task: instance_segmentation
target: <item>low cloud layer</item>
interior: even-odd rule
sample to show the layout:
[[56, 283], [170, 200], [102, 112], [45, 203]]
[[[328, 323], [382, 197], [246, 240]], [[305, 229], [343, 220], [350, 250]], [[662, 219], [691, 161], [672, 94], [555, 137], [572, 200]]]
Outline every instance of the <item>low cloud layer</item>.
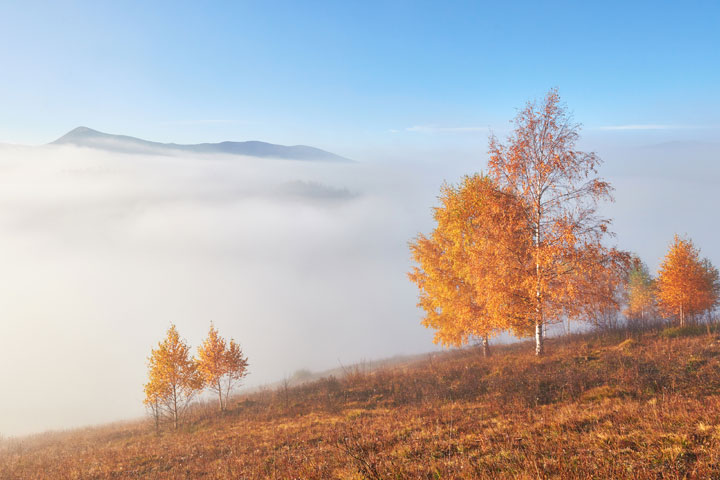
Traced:
[[[431, 208], [443, 180], [457, 181], [461, 174], [484, 170], [484, 159], [460, 162], [447, 158], [410, 162], [338, 164], [284, 161], [241, 157], [127, 155], [66, 146], [36, 148], [0, 147], [0, 378], [5, 390], [0, 402], [0, 434], [10, 435], [103, 422], [142, 415], [142, 385], [145, 380], [147, 355], [172, 322], [194, 348], [199, 344], [212, 320], [223, 335], [239, 340], [250, 359], [249, 386], [275, 381], [300, 369], [322, 370], [357, 361], [432, 350], [432, 333], [420, 327], [415, 288], [405, 277], [410, 265], [407, 241], [431, 227]], [[603, 210], [615, 219], [618, 246], [639, 252], [654, 268], [675, 232], [689, 234], [712, 260], [718, 263], [715, 187], [720, 179], [717, 145], [670, 144], [644, 148], [597, 149], [607, 162], [600, 172], [615, 185], [617, 202]]]
[[303, 368], [318, 370], [371, 358], [430, 350], [431, 334], [419, 326], [412, 285], [404, 278], [410, 262], [406, 244], [422, 223], [429, 224], [429, 208], [441, 178], [427, 189], [425, 172], [356, 164], [327, 164], [219, 156], [192, 157], [118, 154], [71, 147], [19, 148], [2, 148], [0, 166], [0, 310], [3, 316], [0, 332], [0, 381], [7, 387], [0, 403], [0, 433], [7, 435], [140, 416], [146, 357], [172, 321], [191, 345], [198, 346], [212, 320], [223, 334], [241, 342], [251, 362], [249, 386], [274, 381]]

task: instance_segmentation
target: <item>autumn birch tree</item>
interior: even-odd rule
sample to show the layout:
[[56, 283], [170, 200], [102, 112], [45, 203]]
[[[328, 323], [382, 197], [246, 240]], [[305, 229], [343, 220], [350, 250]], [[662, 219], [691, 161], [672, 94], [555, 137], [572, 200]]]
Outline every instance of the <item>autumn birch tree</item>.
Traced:
[[[149, 374], [149, 380], [145, 387], [146, 398], [145, 403], [152, 409], [162, 409], [173, 420], [174, 429], [178, 427], [179, 421], [190, 402], [202, 389], [202, 379], [198, 372], [196, 363], [190, 354], [190, 347], [180, 337], [175, 325], [171, 325], [164, 340], [158, 343], [157, 348], [153, 349], [148, 360]], [[159, 410], [156, 411], [156, 423], [158, 419]]]
[[674, 240], [665, 258], [660, 267], [657, 283], [657, 292], [660, 308], [665, 315], [677, 317], [681, 327], [685, 325], [687, 318], [711, 310], [717, 305], [720, 294], [720, 285], [718, 281], [718, 271], [708, 259], [701, 259], [698, 250], [690, 239], [684, 239], [675, 234]]
[[228, 398], [233, 388], [237, 386], [239, 381], [247, 375], [248, 362], [239, 345], [232, 339], [228, 342], [219, 335], [212, 323], [208, 335], [198, 350], [198, 369], [203, 378], [205, 385], [218, 395], [219, 407], [220, 411], [226, 410]]
[[430, 236], [419, 235], [410, 245], [412, 255], [417, 264], [408, 276], [420, 289], [419, 306], [425, 311], [424, 326], [435, 329], [435, 342], [446, 346], [466, 344], [473, 337], [481, 339], [484, 355], [489, 355], [488, 338], [504, 330], [517, 331], [529, 304], [529, 299], [517, 282], [527, 274], [531, 244], [518, 228], [524, 216], [521, 206], [514, 197], [499, 190], [488, 176], [475, 175], [465, 177], [458, 186], [444, 185], [439, 198], [440, 206], [434, 209], [434, 218], [437, 224]]
[[624, 314], [630, 320], [638, 320], [644, 324], [655, 312], [656, 307], [655, 282], [651, 275], [646, 264], [636, 257], [632, 262], [632, 267], [628, 275], [626, 283], [626, 290], [627, 304]]
[[504, 145], [494, 136], [489, 137], [489, 174], [502, 190], [517, 197], [525, 206], [524, 230], [533, 247], [533, 268], [521, 283], [533, 297], [533, 307], [526, 320], [535, 330], [536, 354], [541, 355], [544, 349], [543, 324], [559, 321], [564, 316], [572, 316], [581, 313], [590, 302], [602, 298], [611, 303], [611, 298], [596, 290], [594, 285], [582, 281], [588, 273], [598, 276], [605, 267], [617, 267], [628, 260], [620, 251], [604, 248], [603, 241], [608, 234], [609, 221], [597, 215], [598, 201], [611, 199], [611, 185], [596, 176], [601, 160], [596, 154], [579, 151], [576, 147], [580, 126], [574, 122], [563, 105], [556, 90], [551, 90], [540, 105], [530, 102], [519, 112], [514, 121], [515, 128]]

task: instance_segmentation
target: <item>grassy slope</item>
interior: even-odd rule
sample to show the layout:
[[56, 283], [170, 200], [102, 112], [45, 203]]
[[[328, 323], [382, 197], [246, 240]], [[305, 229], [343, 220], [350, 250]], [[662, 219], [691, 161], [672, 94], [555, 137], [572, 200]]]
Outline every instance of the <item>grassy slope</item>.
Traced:
[[720, 337], [706, 333], [672, 338], [653, 332], [582, 336], [549, 341], [547, 357], [535, 359], [528, 343], [496, 348], [492, 358], [485, 360], [474, 349], [437, 354], [407, 365], [366, 373], [356, 371], [340, 379], [329, 378], [290, 389], [258, 393], [239, 399], [231, 412], [222, 418], [198, 408], [179, 432], [165, 431], [158, 437], [145, 422], [28, 439], [20, 444], [6, 443], [0, 453], [0, 476], [4, 478], [403, 478], [720, 478]]

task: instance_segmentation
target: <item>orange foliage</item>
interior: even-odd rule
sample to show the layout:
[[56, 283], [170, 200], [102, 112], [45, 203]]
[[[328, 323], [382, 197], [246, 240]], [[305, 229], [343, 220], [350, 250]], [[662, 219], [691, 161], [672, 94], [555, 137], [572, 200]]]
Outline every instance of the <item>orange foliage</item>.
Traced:
[[435, 210], [436, 229], [429, 238], [421, 235], [410, 245], [413, 256], [418, 265], [409, 276], [421, 290], [419, 305], [427, 312], [423, 324], [437, 330], [435, 340], [446, 345], [466, 343], [470, 336], [487, 336], [506, 329], [524, 336], [535, 329], [537, 355], [543, 352], [543, 325], [566, 317], [593, 320], [619, 310], [618, 292], [630, 260], [627, 253], [603, 246], [610, 222], [597, 215], [597, 201], [610, 198], [611, 185], [593, 176], [601, 160], [595, 155], [574, 150], [580, 127], [572, 123], [556, 92], [551, 90], [540, 107], [530, 103], [517, 117], [515, 130], [504, 147], [494, 136], [490, 138], [490, 177], [468, 176], [458, 188], [444, 187], [440, 198], [441, 206]]
[[518, 286], [529, 264], [530, 245], [517, 229], [523, 216], [523, 211], [515, 198], [500, 191], [487, 176], [467, 176], [457, 187], [444, 185], [440, 198], [441, 205], [433, 210], [437, 226], [429, 238], [421, 235], [410, 246], [413, 257], [418, 264], [408, 276], [417, 284], [421, 292], [419, 305], [427, 312], [422, 324], [436, 330], [435, 341], [444, 345], [460, 345], [468, 342], [471, 336], [485, 338], [504, 330], [522, 330], [520, 319], [530, 300]]
[[148, 360], [149, 374], [149, 380], [144, 388], [146, 396], [144, 402], [151, 410], [158, 426], [160, 416], [165, 412], [172, 420], [175, 428], [192, 398], [202, 389], [202, 379], [198, 372], [196, 363], [190, 354], [190, 348], [180, 337], [175, 326], [171, 325], [164, 340], [158, 344], [157, 348], [152, 350]]
[[551, 90], [540, 107], [530, 102], [515, 118], [515, 130], [504, 146], [494, 136], [490, 137], [489, 160], [490, 175], [503, 191], [516, 196], [526, 209], [522, 224], [526, 236], [533, 246], [533, 268], [527, 270], [520, 284], [533, 299], [533, 305], [526, 318], [529, 327], [535, 326], [537, 355], [543, 352], [543, 323], [559, 321], [563, 316], [578, 317], [598, 308], [619, 308], [615, 291], [629, 258], [627, 254], [603, 246], [603, 240], [607, 236], [609, 221], [598, 216], [597, 205], [601, 199], [610, 199], [611, 185], [594, 176], [601, 161], [595, 154], [577, 151], [574, 146], [579, 136], [579, 125], [575, 124], [560, 101], [557, 91]]
[[198, 369], [206, 385], [218, 395], [220, 411], [224, 410], [227, 406], [227, 400], [231, 391], [247, 373], [248, 360], [243, 355], [239, 345], [232, 338], [228, 344], [218, 333], [215, 327], [211, 324], [208, 336], [198, 350]]
[[663, 313], [672, 316], [677, 316], [682, 327], [687, 317], [696, 315], [714, 308], [717, 304], [720, 293], [720, 286], [718, 282], [718, 270], [706, 259], [700, 260], [699, 252], [690, 239], [683, 239], [675, 235], [673, 243], [660, 268], [657, 284], [659, 305]]

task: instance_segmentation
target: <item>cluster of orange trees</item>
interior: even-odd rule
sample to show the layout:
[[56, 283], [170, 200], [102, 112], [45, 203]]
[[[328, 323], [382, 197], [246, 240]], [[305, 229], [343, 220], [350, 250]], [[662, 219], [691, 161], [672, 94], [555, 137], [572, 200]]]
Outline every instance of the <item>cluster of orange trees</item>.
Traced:
[[[534, 335], [537, 355], [543, 354], [544, 325], [572, 319], [594, 320], [610, 311], [618, 311], [624, 302], [623, 290], [630, 284], [630, 305], [642, 304], [645, 293], [633, 293], [633, 282], [643, 282], [633, 270], [633, 257], [628, 253], [606, 245], [611, 222], [598, 214], [598, 205], [601, 200], [611, 200], [612, 186], [597, 176], [597, 168], [602, 162], [595, 154], [576, 150], [580, 126], [572, 121], [556, 90], [551, 90], [540, 104], [531, 102], [515, 117], [513, 131], [504, 144], [490, 136], [488, 174], [467, 176], [457, 185], [446, 185], [441, 189], [440, 205], [434, 209], [435, 229], [427, 236], [421, 234], [409, 245], [416, 265], [408, 275], [420, 290], [419, 306], [425, 311], [424, 325], [435, 330], [435, 341], [444, 345], [461, 345], [473, 338], [480, 338], [486, 347], [490, 337], [506, 330], [520, 337]], [[706, 259], [701, 262], [689, 241], [677, 240], [677, 244], [663, 266], [657, 283], [658, 301], [664, 312], [678, 314], [682, 324], [687, 316], [714, 307], [718, 299], [717, 272]], [[698, 261], [688, 264], [690, 256]]]
[[634, 259], [633, 266], [628, 275], [626, 285], [627, 304], [624, 313], [628, 319], [645, 323], [661, 316], [677, 319], [681, 328], [689, 320], [693, 320], [714, 310], [720, 298], [720, 276], [718, 271], [707, 258], [700, 258], [700, 252], [690, 239], [682, 238], [676, 235], [664, 260], [661, 265], [656, 280], [651, 276], [647, 267], [638, 257]]
[[170, 419], [176, 429], [180, 419], [190, 403], [197, 395], [207, 388], [218, 396], [220, 412], [226, 409], [228, 398], [231, 392], [247, 374], [248, 361], [238, 344], [232, 338], [229, 342], [220, 336], [212, 323], [208, 335], [199, 348], [196, 358], [191, 355], [189, 346], [180, 336], [175, 326], [171, 325], [164, 340], [158, 343], [157, 348], [152, 349], [148, 362], [148, 382], [144, 385], [145, 397], [144, 402], [154, 417], [157, 429], [160, 425], [160, 421], [164, 418]]

